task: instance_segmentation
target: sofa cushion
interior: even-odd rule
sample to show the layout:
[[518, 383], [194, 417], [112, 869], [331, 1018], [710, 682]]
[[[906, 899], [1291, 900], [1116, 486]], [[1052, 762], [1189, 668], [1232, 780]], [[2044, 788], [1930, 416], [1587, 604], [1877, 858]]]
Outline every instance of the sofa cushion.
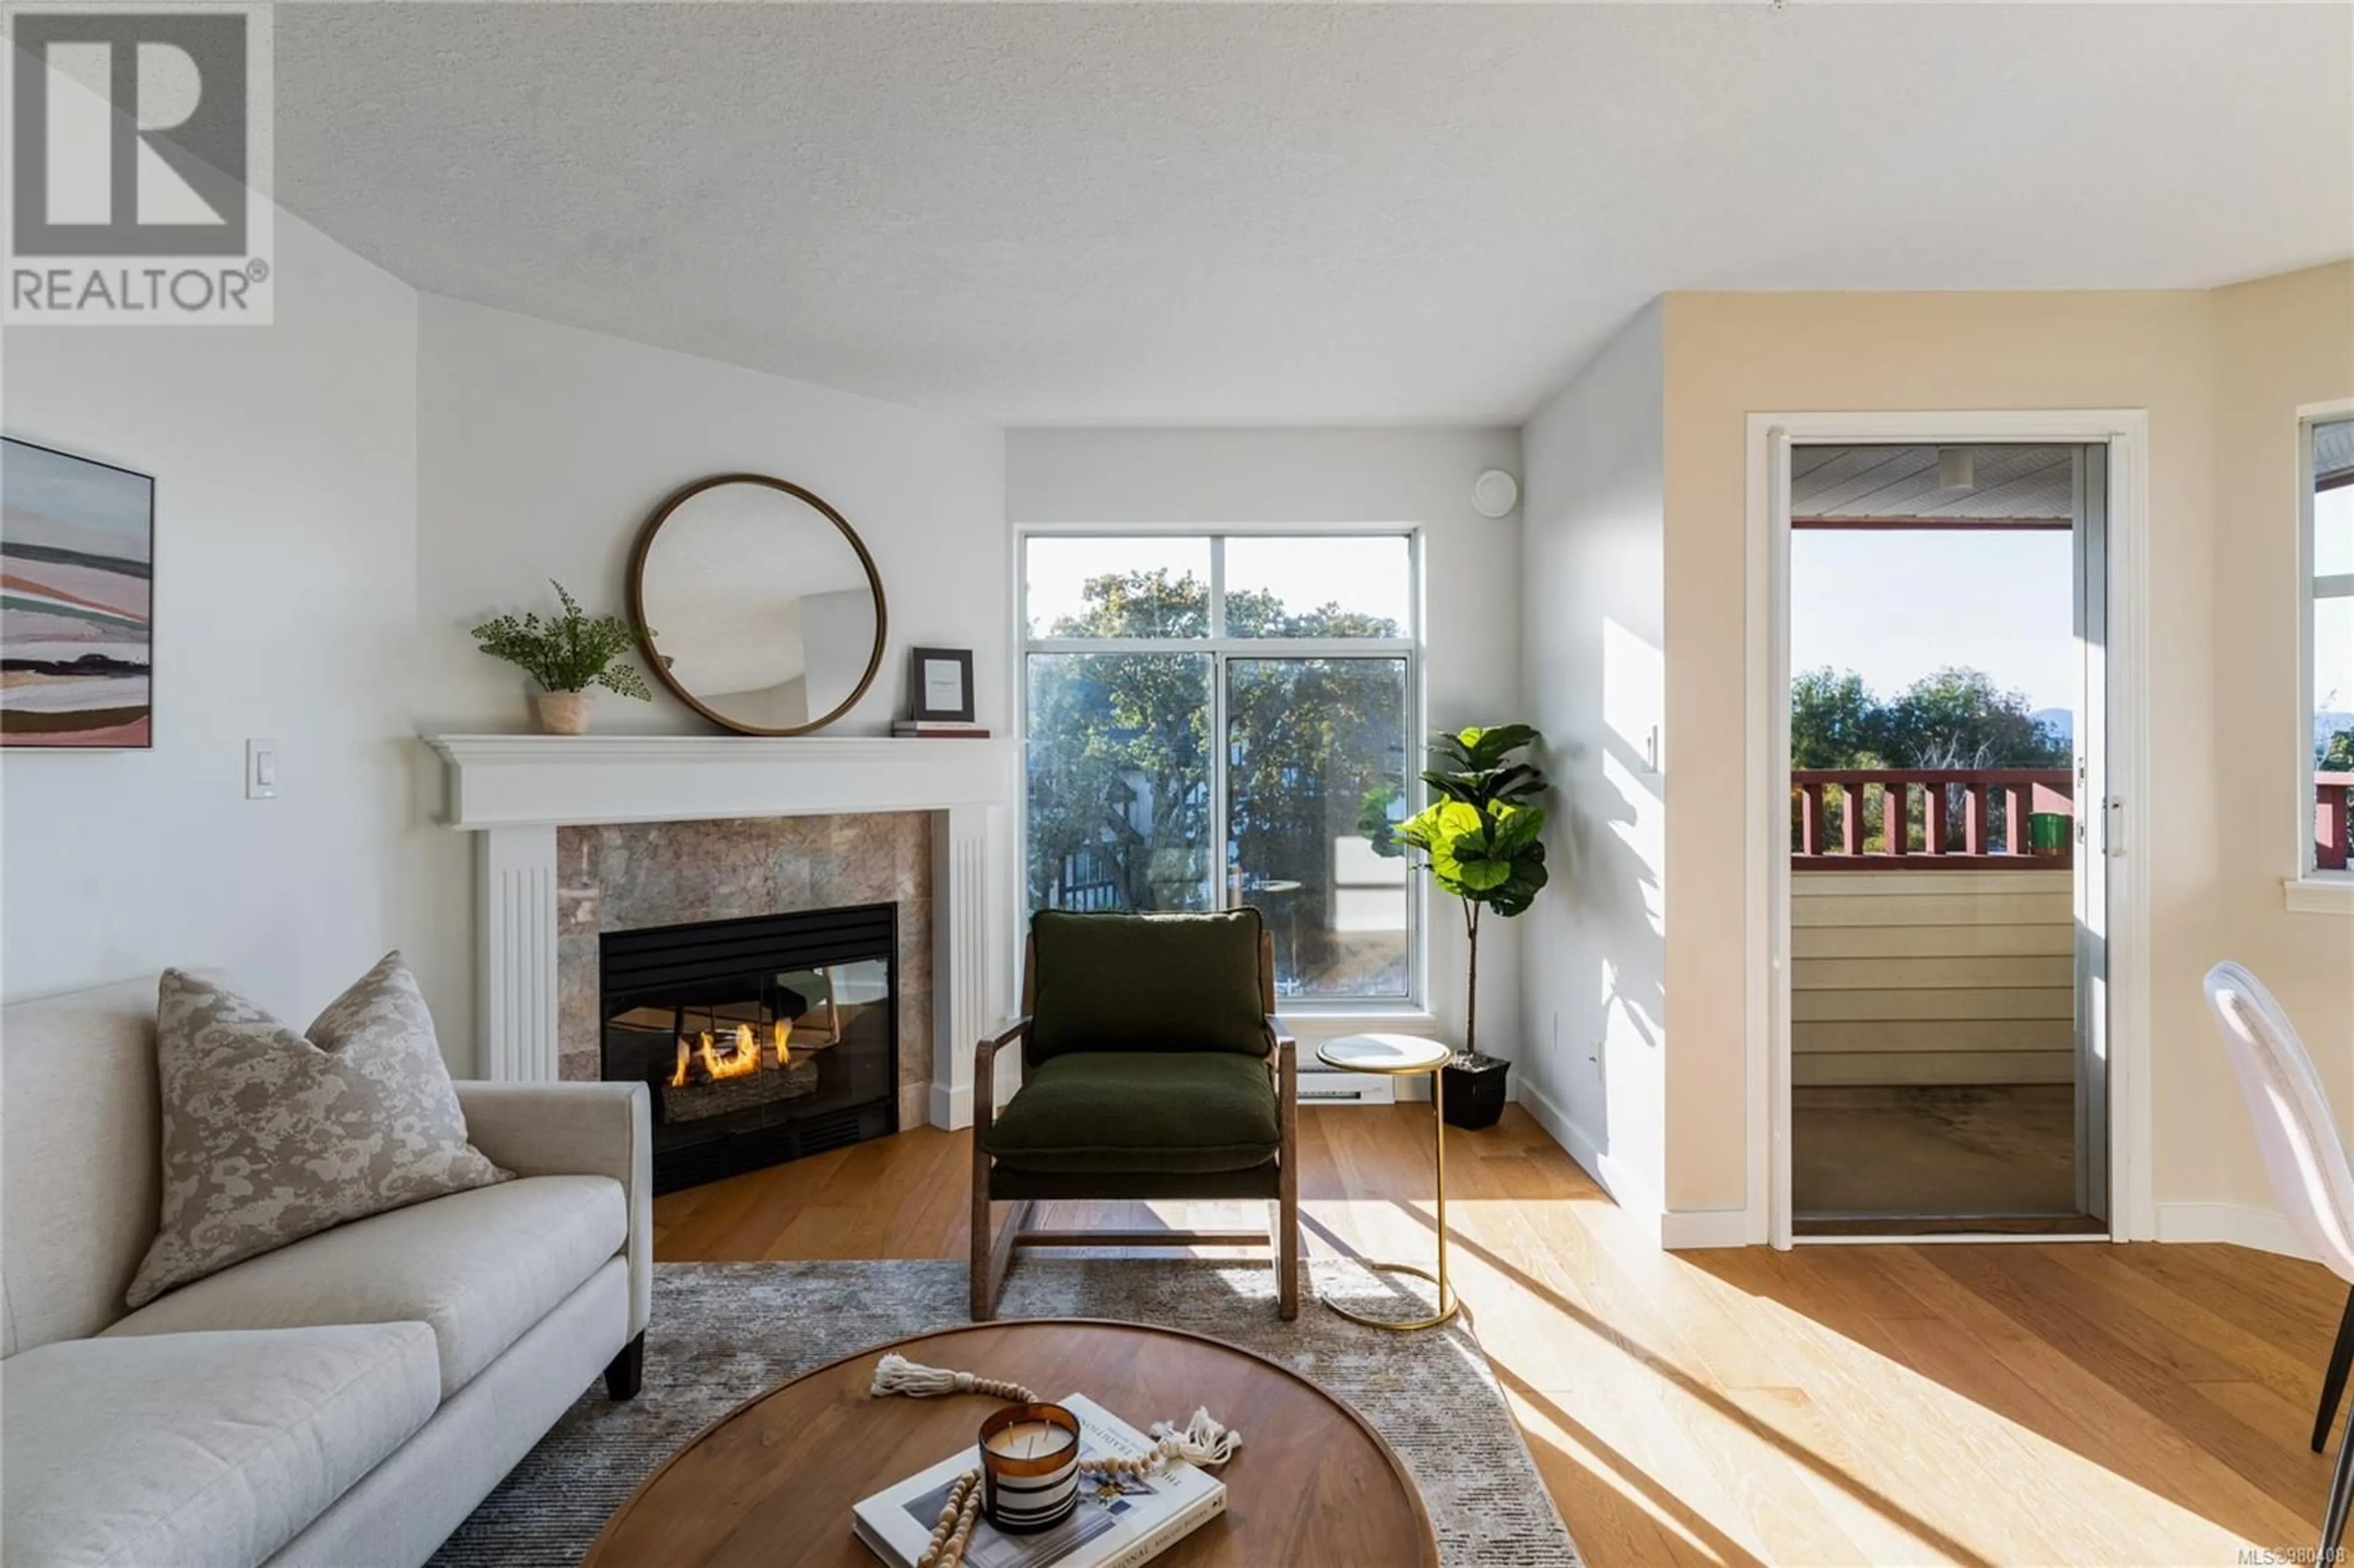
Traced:
[[144, 1568], [256, 1563], [283, 1545], [425, 1425], [439, 1405], [432, 1333], [418, 1322], [347, 1327], [57, 1341], [0, 1362], [0, 1535], [6, 1564], [62, 1568], [101, 1564]]
[[628, 1216], [620, 1184], [602, 1176], [543, 1176], [463, 1192], [340, 1226], [199, 1280], [122, 1319], [106, 1330], [109, 1337], [411, 1320], [429, 1325], [437, 1345], [441, 1397], [454, 1393], [623, 1247]]
[[1042, 1172], [1198, 1172], [1239, 1171], [1260, 1165], [1277, 1154], [1281, 1144], [1277, 1097], [1266, 1062], [1230, 1052], [1167, 1053], [1081, 1052], [1060, 1055], [1040, 1065], [993, 1122], [983, 1143], [988, 1152], [1009, 1169]]
[[1225, 1052], [1264, 1057], [1271, 1048], [1260, 975], [1262, 924], [1258, 910], [1247, 907], [1209, 914], [1150, 916], [1043, 911], [1034, 917], [1032, 1024], [1025, 1057], [1033, 1065], [1066, 1053], [1121, 1051]]
[[0, 1355], [12, 1355], [49, 1341], [91, 1336], [122, 1315], [124, 1291], [155, 1235], [159, 1197], [159, 1137], [154, 1019], [155, 983], [152, 978], [5, 1007], [0, 1021], [0, 1149], [5, 1158], [0, 1190]]
[[175, 969], [164, 970], [158, 988], [156, 1057], [162, 1097], [162, 1208], [158, 1233], [131, 1285], [125, 1301], [134, 1308], [177, 1286], [344, 1222], [505, 1179], [472, 1144], [420, 992], [397, 952], [388, 954], [319, 1015], [304, 1036], [217, 983]]

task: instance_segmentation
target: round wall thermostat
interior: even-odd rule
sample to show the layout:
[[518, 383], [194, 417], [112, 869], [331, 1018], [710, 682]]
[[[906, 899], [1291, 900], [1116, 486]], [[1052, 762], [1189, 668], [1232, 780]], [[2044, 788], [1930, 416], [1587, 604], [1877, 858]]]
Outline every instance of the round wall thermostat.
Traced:
[[1477, 478], [1473, 487], [1473, 506], [1484, 518], [1500, 519], [1511, 513], [1519, 499], [1519, 486], [1512, 474], [1499, 469], [1483, 471]]

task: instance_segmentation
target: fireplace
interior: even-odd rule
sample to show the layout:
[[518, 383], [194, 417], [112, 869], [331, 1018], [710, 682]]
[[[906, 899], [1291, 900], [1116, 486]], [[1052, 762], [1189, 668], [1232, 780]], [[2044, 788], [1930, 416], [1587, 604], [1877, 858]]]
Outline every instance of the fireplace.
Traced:
[[893, 1133], [898, 1126], [897, 907], [892, 903], [601, 933], [599, 939], [602, 1077], [647, 1083], [653, 1103], [653, 1187], [659, 1194]]

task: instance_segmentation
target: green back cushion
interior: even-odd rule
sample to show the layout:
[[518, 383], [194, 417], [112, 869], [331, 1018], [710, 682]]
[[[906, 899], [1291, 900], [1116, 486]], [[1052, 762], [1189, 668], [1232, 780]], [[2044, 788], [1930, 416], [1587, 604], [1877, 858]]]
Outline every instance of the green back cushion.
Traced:
[[1034, 993], [1028, 1059], [1035, 1064], [1071, 1052], [1228, 1051], [1263, 1057], [1269, 1047], [1259, 975], [1262, 923], [1257, 909], [1245, 908], [1211, 914], [1150, 916], [1040, 912], [1033, 921]]

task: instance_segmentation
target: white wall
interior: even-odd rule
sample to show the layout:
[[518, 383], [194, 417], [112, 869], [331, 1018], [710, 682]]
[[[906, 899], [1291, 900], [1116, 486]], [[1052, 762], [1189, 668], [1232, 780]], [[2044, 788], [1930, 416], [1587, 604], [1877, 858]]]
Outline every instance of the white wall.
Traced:
[[[413, 688], [422, 729], [498, 731], [529, 728], [525, 678], [476, 652], [466, 629], [499, 608], [551, 608], [550, 577], [562, 581], [591, 609], [625, 610], [627, 556], [641, 524], [663, 499], [686, 482], [721, 471], [752, 471], [790, 480], [823, 496], [849, 520], [875, 556], [888, 604], [889, 646], [874, 686], [833, 733], [882, 733], [905, 711], [909, 645], [973, 648], [979, 720], [1006, 726], [1007, 566], [1002, 433], [991, 425], [929, 413], [428, 294], [419, 300], [417, 611], [421, 642]], [[446, 1035], [472, 1037], [472, 847], [450, 833], [429, 846], [419, 873], [439, 917], [419, 968]], [[651, 705], [599, 694], [593, 723], [601, 731], [706, 732], [705, 723], [660, 688]], [[413, 749], [420, 799], [438, 803], [438, 777], [421, 746]]]
[[[1522, 717], [1518, 518], [1481, 518], [1469, 504], [1472, 481], [1485, 468], [1520, 471], [1520, 440], [1511, 429], [1014, 429], [1006, 436], [1006, 513], [1012, 524], [1196, 524], [1211, 526], [1339, 522], [1422, 524], [1426, 542], [1426, 654], [1423, 668], [1428, 719], [1437, 729]], [[1483, 927], [1479, 1045], [1485, 1052], [1516, 1059], [1526, 1052], [1520, 1007], [1518, 952], [1524, 918]], [[1463, 1022], [1466, 946], [1452, 908], [1432, 895], [1429, 1003], [1442, 1034], [1459, 1043]]]
[[[402, 758], [411, 724], [400, 673], [414, 656], [416, 531], [416, 295], [408, 287], [281, 212], [275, 325], [5, 329], [0, 420], [8, 434], [133, 468], [157, 479], [154, 749], [104, 754], [0, 752], [0, 989], [13, 999], [137, 975], [169, 965], [223, 967], [257, 1001], [301, 1022], [387, 948], [430, 927], [439, 910], [418, 907], [400, 872], [403, 846], [419, 839]], [[281, 797], [250, 803], [241, 792], [246, 737], [274, 737], [281, 746]]]
[[[1006, 722], [1002, 433], [992, 428], [428, 294], [419, 304], [419, 615], [429, 647], [420, 706], [442, 728], [506, 729], [526, 725], [526, 679], [476, 652], [465, 630], [497, 608], [553, 608], [547, 578], [558, 578], [592, 609], [625, 610], [627, 556], [642, 523], [662, 500], [686, 482], [724, 471], [754, 471], [790, 480], [822, 494], [850, 521], [875, 556], [888, 604], [890, 647], [876, 682], [835, 733], [882, 733], [905, 712], [908, 645], [973, 647], [981, 722]], [[649, 705], [599, 694], [594, 725], [603, 731], [705, 732], [709, 726], [665, 693]]]
[[1522, 1070], [1522, 1099], [1562, 1143], [1628, 1207], [1657, 1211], [1663, 1193], [1665, 813], [1651, 736], [1662, 724], [1662, 559], [1664, 443], [1663, 311], [1656, 301], [1624, 328], [1524, 427], [1523, 683], [1532, 720], [1547, 734], [1546, 759], [1556, 788], [1547, 840], [1554, 888], [1525, 916], [1522, 998], [1532, 1046]]

